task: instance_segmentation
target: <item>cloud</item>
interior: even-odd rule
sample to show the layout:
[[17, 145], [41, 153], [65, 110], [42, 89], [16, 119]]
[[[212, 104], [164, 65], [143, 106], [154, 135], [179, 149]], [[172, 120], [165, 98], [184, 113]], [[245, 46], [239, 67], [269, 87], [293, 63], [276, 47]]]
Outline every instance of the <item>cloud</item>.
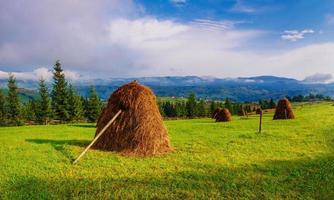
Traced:
[[317, 73], [310, 76], [307, 76], [304, 80], [304, 82], [313, 83], [328, 83], [332, 81], [333, 79], [333, 75], [331, 74], [325, 74]]
[[248, 13], [252, 13], [256, 12], [255, 8], [245, 5], [245, 3], [241, 0], [237, 0], [233, 7], [229, 10], [233, 12]]
[[295, 30], [289, 30], [283, 31], [285, 32], [281, 35], [281, 39], [290, 41], [294, 42], [298, 40], [303, 39], [305, 34], [310, 34], [315, 32], [311, 29], [306, 29], [301, 31]]
[[176, 6], [182, 6], [186, 4], [187, 2], [187, 0], [170, 0], [171, 3]]
[[[42, 79], [49, 81], [52, 79], [53, 74], [51, 70], [47, 68], [43, 67], [39, 68], [38, 68], [30, 72], [10, 72], [0, 71], [0, 80], [7, 79], [8, 79], [9, 75], [10, 74], [14, 75], [14, 77], [18, 80], [22, 80], [26, 81], [28, 80], [32, 80], [36, 81]], [[64, 70], [65, 76], [66, 78], [70, 80], [77, 80], [82, 77], [81, 76], [78, 72], [67, 70], [65, 72]]]

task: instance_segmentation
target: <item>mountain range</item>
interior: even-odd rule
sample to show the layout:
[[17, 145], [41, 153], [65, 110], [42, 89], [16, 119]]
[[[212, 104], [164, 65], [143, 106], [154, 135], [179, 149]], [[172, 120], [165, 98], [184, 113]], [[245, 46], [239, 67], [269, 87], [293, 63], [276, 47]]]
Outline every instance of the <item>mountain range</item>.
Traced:
[[[310, 93], [334, 97], [334, 83], [312, 83], [289, 78], [270, 76], [244, 77], [236, 78], [220, 78], [210, 77], [188, 76], [167, 76], [163, 77], [150, 77], [128, 78], [121, 78], [99, 79], [74, 81], [73, 84], [81, 95], [87, 96], [91, 85], [94, 85], [98, 93], [102, 99], [106, 100], [112, 92], [120, 86], [133, 80], [137, 80], [142, 84], [149, 86], [155, 92], [157, 96], [166, 96], [185, 97], [192, 92], [194, 92], [198, 98], [222, 100], [222, 99], [229, 98], [235, 101], [246, 101], [251, 102], [269, 98], [278, 99], [285, 96], [306, 95]], [[19, 87], [28, 90], [36, 90], [39, 82], [31, 80], [27, 81], [18, 80]], [[0, 80], [0, 84], [2, 87], [6, 85], [6, 80]]]

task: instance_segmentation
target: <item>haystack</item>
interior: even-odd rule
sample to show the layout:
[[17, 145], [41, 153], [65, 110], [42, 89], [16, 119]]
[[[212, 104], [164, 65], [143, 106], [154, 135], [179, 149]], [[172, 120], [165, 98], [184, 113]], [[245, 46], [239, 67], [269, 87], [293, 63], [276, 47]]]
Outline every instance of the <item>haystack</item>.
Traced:
[[118, 111], [123, 110], [116, 120], [96, 142], [93, 146], [93, 148], [98, 149], [121, 152], [122, 154], [144, 156], [163, 154], [171, 151], [171, 148], [167, 130], [164, 125], [163, 121], [158, 109], [156, 102], [156, 98], [153, 92], [148, 87], [140, 85], [137, 81], [133, 81], [117, 89], [110, 97], [107, 105], [103, 111], [97, 123], [97, 129], [95, 137]]
[[285, 99], [281, 99], [278, 103], [275, 111], [274, 120], [281, 119], [294, 119], [295, 117], [293, 111], [292, 106], [288, 99], [284, 98]]
[[210, 116], [214, 119], [216, 119], [217, 114], [223, 109], [219, 107], [220, 108], [216, 108], [212, 114], [212, 116]]
[[261, 108], [257, 108], [256, 110], [256, 114], [261, 114], [262, 113], [262, 109]]
[[246, 111], [242, 108], [238, 111], [237, 115], [238, 113], [238, 116], [246, 116]]
[[232, 120], [231, 118], [231, 114], [229, 110], [225, 108], [222, 109], [217, 113], [216, 118], [216, 122], [227, 122]]

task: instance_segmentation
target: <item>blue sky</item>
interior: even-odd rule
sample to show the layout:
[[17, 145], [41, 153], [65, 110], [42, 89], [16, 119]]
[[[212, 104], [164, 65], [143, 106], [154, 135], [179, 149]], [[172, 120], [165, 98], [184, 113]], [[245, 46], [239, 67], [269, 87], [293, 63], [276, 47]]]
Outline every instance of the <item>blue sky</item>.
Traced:
[[27, 79], [35, 79], [41, 76], [51, 78], [50, 70], [55, 60], [60, 59], [69, 76], [74, 79], [104, 77], [162, 76], [169, 75], [191, 75], [225, 77], [232, 77], [266, 75], [284, 76], [300, 79], [307, 77], [326, 82], [332, 81], [334, 72], [334, 1], [330, 0], [195, 0], [107, 0], [92, 1], [88, 0], [58, 1], [46, 0], [0, 1], [0, 78], [7, 78], [7, 72], [15, 72], [18, 78]]

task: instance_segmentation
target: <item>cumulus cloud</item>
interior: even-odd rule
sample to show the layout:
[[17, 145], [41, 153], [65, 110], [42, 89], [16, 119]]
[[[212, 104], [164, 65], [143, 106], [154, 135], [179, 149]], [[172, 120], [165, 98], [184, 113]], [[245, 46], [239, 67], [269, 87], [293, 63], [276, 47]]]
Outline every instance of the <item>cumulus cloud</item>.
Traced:
[[[30, 80], [36, 81], [42, 79], [49, 81], [52, 79], [53, 74], [51, 70], [47, 68], [43, 67], [41, 67], [29, 72], [10, 72], [0, 71], [0, 80], [3, 79], [8, 79], [9, 75], [12, 74], [17, 80], [21, 80], [25, 81]], [[64, 71], [65, 77], [70, 80], [77, 80], [82, 77], [81, 76], [78, 72], [68, 70]]]
[[[64, 68], [85, 75], [90, 74], [94, 77], [99, 74], [111, 77], [138, 76], [187, 75], [194, 75], [228, 77], [249, 76], [267, 74], [293, 77], [303, 79], [306, 74], [313, 74], [320, 71], [334, 73], [334, 42], [308, 45], [294, 49], [270, 52], [255, 50], [252, 44], [260, 42], [262, 37], [269, 33], [261, 30], [242, 30], [237, 28], [237, 24], [242, 22], [223, 20], [198, 19], [190, 22], [179, 22], [167, 19], [163, 20], [141, 14], [142, 10], [130, 0], [101, 0], [97, 2], [89, 0], [60, 0], [56, 1], [50, 0], [18, 0], [14, 1], [0, 1], [0, 71], [24, 71], [25, 77], [37, 77], [36, 72], [28, 72], [40, 66], [46, 66], [49, 70], [56, 59], [60, 59]], [[291, 41], [295, 38], [303, 38], [305, 34], [314, 33], [310, 28], [302, 31], [288, 31], [283, 34]], [[79, 74], [75, 73], [73, 78], [82, 78]], [[4, 66], [10, 66], [10, 70], [4, 70]], [[44, 68], [44, 73], [49, 74]]]
[[332, 81], [333, 79], [333, 75], [331, 74], [325, 74], [317, 73], [310, 76], [307, 76], [304, 80], [305, 82], [310, 83], [328, 83]]
[[306, 29], [301, 31], [295, 30], [288, 30], [284, 31], [284, 32], [281, 36], [282, 39], [285, 40], [291, 41], [294, 42], [298, 40], [303, 39], [305, 34], [309, 34], [314, 33], [314, 30], [310, 29]]

